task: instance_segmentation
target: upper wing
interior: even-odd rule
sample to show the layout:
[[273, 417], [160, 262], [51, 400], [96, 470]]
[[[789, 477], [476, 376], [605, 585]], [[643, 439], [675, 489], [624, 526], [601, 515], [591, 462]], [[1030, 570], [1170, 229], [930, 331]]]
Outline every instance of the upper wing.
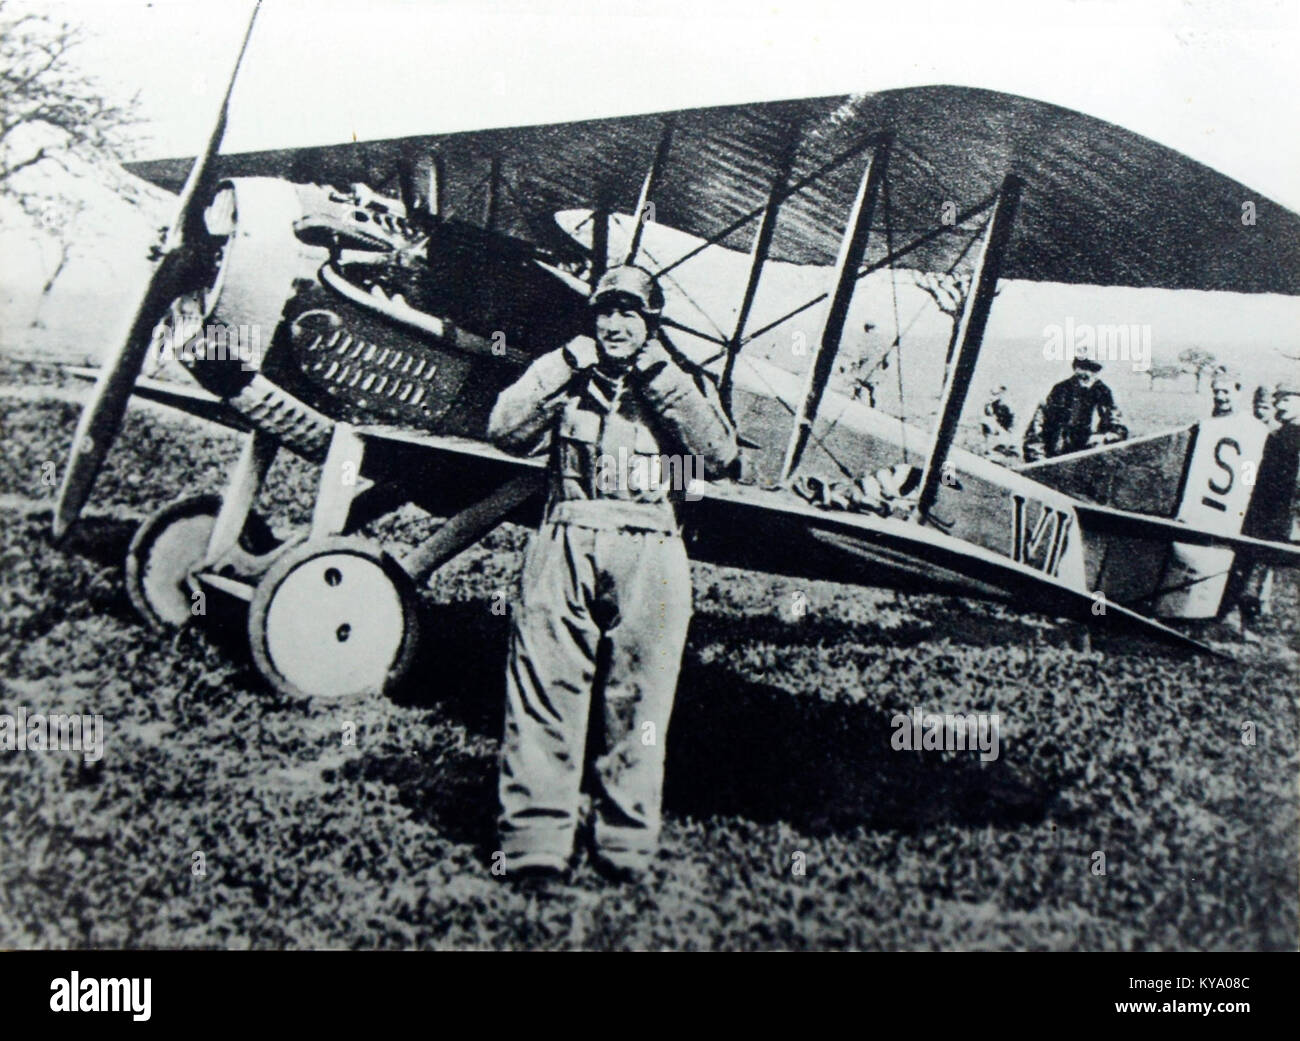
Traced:
[[[973, 88], [934, 86], [865, 94], [691, 110], [662, 114], [222, 156], [216, 165], [221, 175], [271, 175], [312, 182], [395, 184], [411, 165], [436, 153], [443, 168], [446, 212], [478, 221], [493, 171], [502, 189], [494, 205], [499, 229], [538, 242], [556, 234], [552, 214], [576, 206], [631, 211], [666, 126], [673, 124], [671, 143], [654, 197], [656, 221], [739, 250], [748, 250], [755, 230], [743, 220], [760, 212], [774, 178], [793, 155], [791, 179], [809, 184], [783, 204], [770, 255], [774, 259], [827, 265], [834, 260], [862, 168], [861, 150], [882, 131], [893, 134], [886, 211], [877, 215], [868, 262], [879, 263], [886, 251], [930, 232], [932, 237], [907, 255], [907, 266], [944, 271], [969, 236], [970, 226], [942, 224], [946, 203], [960, 213], [992, 196], [1006, 173], [1018, 173], [1027, 183], [1002, 278], [1084, 284], [1300, 294], [1300, 216], [1182, 154], [1102, 120], [1040, 101]], [[166, 188], [179, 188], [188, 158], [133, 164], [133, 171]], [[1254, 223], [1242, 223], [1245, 202], [1254, 204]]]

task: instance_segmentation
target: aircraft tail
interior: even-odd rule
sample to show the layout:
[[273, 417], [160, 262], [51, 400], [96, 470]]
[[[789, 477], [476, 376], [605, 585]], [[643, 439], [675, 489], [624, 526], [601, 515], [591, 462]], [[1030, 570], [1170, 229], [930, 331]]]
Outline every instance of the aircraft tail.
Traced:
[[[1240, 535], [1254, 492], [1259, 485], [1257, 479], [1268, 429], [1252, 416], [1233, 415], [1200, 421], [1188, 455], [1185, 480], [1176, 519], [1190, 526], [1220, 535]], [[1162, 587], [1168, 590], [1156, 600], [1154, 613], [1165, 617], [1210, 618], [1219, 615], [1232, 573], [1236, 554], [1233, 549], [1176, 542], [1171, 545]]]
[[[1239, 414], [1203, 420], [1187, 428], [1025, 466], [1026, 474], [1055, 489], [1096, 504], [1079, 508], [1079, 521], [1087, 539], [1087, 569], [1090, 587], [1104, 592], [1113, 602], [1140, 605], [1159, 617], [1201, 619], [1219, 616], [1232, 587], [1237, 551], [1255, 542], [1240, 535], [1256, 491], [1268, 428], [1251, 416]], [[1196, 530], [1187, 541], [1173, 539], [1182, 525]]]

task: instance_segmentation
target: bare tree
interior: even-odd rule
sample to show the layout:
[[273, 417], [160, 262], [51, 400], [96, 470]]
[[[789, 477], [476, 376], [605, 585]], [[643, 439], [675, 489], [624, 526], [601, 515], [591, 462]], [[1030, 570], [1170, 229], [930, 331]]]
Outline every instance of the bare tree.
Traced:
[[912, 270], [911, 274], [914, 284], [926, 291], [934, 300], [942, 312], [953, 317], [959, 315], [969, 288], [969, 278], [965, 276], [956, 276], [946, 273], [916, 270]]
[[1209, 352], [1197, 347], [1190, 347], [1179, 353], [1178, 360], [1182, 366], [1184, 371], [1193, 373], [1196, 381], [1195, 392], [1199, 394], [1201, 390], [1202, 379], [1205, 374], [1213, 370], [1217, 363], [1216, 357]]
[[79, 222], [87, 203], [72, 182], [88, 177], [105, 184], [135, 205], [144, 201], [138, 182], [125, 173], [119, 163], [138, 118], [136, 97], [120, 103], [110, 99], [94, 80], [76, 69], [76, 48], [84, 39], [81, 29], [40, 12], [20, 11], [0, 0], [0, 181], [0, 200], [8, 214], [21, 214], [43, 243], [42, 255], [49, 256], [48, 242], [53, 242], [53, 259], [42, 286], [32, 326], [40, 326], [40, 306], [70, 263], [81, 251], [83, 230]]
[[970, 278], [925, 271], [912, 271], [913, 283], [928, 294], [942, 313], [950, 319], [951, 325], [950, 337], [945, 358], [945, 367], [950, 363], [956, 346], [955, 340], [960, 316], [964, 307], [970, 284]]
[[66, 195], [29, 195], [24, 198], [23, 207], [29, 213], [39, 213], [40, 222], [53, 240], [54, 258], [39, 292], [37, 310], [30, 324], [34, 328], [42, 325], [40, 307], [53, 289], [56, 282], [71, 260], [80, 253], [81, 236], [77, 225], [86, 207], [84, 200], [73, 198]]
[[80, 29], [42, 13], [19, 13], [0, 0], [0, 93], [5, 99], [0, 119], [0, 194], [22, 203], [28, 194], [16, 174], [42, 165], [57, 164], [67, 167], [71, 156], [92, 164], [119, 160], [128, 142], [128, 130], [138, 122], [136, 96], [121, 104], [106, 97], [98, 84], [75, 68], [73, 51], [85, 39]]
[[[928, 294], [942, 313], [949, 318], [951, 326], [945, 357], [945, 383], [957, 346], [957, 337], [961, 318], [971, 287], [971, 279], [967, 276], [956, 276], [951, 274], [922, 271], [912, 271], [913, 283]], [[995, 296], [1000, 292], [1000, 288], [994, 291]]]

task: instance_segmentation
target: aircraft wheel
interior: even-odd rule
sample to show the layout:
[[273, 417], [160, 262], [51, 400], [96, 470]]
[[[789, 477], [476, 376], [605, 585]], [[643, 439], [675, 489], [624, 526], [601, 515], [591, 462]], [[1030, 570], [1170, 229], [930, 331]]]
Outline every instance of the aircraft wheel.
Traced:
[[[126, 588], [133, 607], [155, 628], [178, 627], [192, 619], [193, 592], [197, 587], [190, 576], [202, 561], [221, 503], [221, 495], [205, 494], [180, 499], [160, 509], [142, 523], [132, 539], [126, 559]], [[240, 547], [250, 553], [263, 553], [276, 546], [276, 539], [260, 516], [251, 512], [240, 540]]]
[[364, 540], [348, 536], [333, 536], [304, 543], [285, 552], [260, 581], [251, 600], [248, 619], [250, 647], [259, 672], [280, 692], [292, 697], [335, 699], [390, 690], [409, 670], [417, 639], [416, 595], [412, 581], [393, 558]]

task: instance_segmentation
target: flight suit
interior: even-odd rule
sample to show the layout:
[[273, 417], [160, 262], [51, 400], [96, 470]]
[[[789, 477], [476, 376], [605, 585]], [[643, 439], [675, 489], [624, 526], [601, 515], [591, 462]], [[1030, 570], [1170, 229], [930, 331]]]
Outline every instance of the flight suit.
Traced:
[[590, 711], [596, 711], [593, 783], [594, 842], [599, 855], [615, 868], [644, 869], [658, 844], [665, 740], [691, 609], [690, 568], [672, 503], [682, 495], [682, 466], [654, 468], [654, 459], [664, 455], [691, 458], [686, 476], [707, 479], [725, 471], [737, 456], [736, 434], [708, 377], [682, 369], [659, 341], [651, 337], [623, 377], [609, 377], [597, 370], [595, 341], [582, 337], [535, 360], [519, 380], [500, 394], [489, 421], [489, 436], [501, 448], [519, 454], [550, 453], [544, 521], [527, 546], [508, 659], [505, 722], [501, 759], [499, 832], [508, 867], [562, 867], [572, 851], [584, 772]]

